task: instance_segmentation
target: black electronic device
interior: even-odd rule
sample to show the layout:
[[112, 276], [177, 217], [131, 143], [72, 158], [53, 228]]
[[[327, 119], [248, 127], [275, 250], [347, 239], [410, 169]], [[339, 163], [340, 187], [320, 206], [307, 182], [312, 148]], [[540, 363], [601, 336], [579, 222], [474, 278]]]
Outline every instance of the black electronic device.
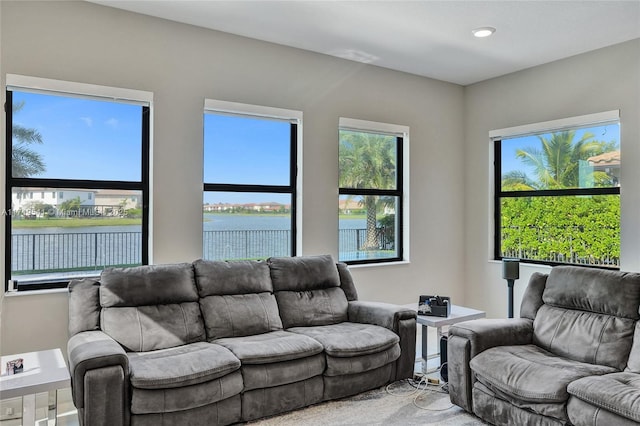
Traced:
[[447, 363], [448, 337], [446, 336], [442, 336], [440, 342], [440, 361], [441, 359], [440, 373], [442, 380], [446, 383], [448, 383], [448, 361]]
[[448, 317], [451, 311], [451, 303], [449, 297], [442, 297], [437, 295], [433, 296], [427, 295], [421, 295], [419, 298], [418, 309], [417, 311], [418, 315], [422, 315], [444, 317]]

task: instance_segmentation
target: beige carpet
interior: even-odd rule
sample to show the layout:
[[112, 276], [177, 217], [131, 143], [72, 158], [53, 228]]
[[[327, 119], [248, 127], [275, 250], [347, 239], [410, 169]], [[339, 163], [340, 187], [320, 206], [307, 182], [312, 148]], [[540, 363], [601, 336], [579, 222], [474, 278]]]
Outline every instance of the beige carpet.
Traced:
[[390, 390], [393, 394], [388, 393], [385, 387], [380, 388], [351, 397], [339, 400], [323, 403], [270, 418], [249, 423], [252, 426], [289, 426], [312, 425], [404, 425], [408, 426], [413, 425], [471, 426], [487, 424], [479, 419], [465, 412], [460, 408], [451, 404], [448, 394], [440, 393], [439, 387], [435, 386], [419, 393], [412, 393], [416, 390], [406, 381], [400, 381], [391, 385]]

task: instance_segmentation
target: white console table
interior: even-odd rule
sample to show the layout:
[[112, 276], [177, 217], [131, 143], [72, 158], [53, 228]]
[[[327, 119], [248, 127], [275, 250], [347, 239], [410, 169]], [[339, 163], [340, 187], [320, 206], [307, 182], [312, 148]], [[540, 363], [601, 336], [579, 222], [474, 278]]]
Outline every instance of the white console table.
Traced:
[[[436, 370], [427, 370], [427, 360], [440, 357], [439, 348], [439, 343], [442, 336], [442, 327], [448, 326], [470, 320], [483, 318], [487, 315], [485, 312], [457, 305], [451, 305], [451, 311], [449, 317], [444, 317], [417, 315], [417, 323], [422, 325], [422, 339], [421, 343], [423, 364], [422, 368], [423, 372], [430, 372]], [[437, 332], [437, 338], [436, 345], [439, 349], [434, 353], [428, 354], [428, 327], [436, 328]], [[417, 311], [417, 302], [416, 304], [406, 305], [406, 307]]]
[[[23, 407], [22, 422], [23, 426], [35, 425], [35, 397], [37, 393], [55, 391], [70, 386], [70, 378], [68, 369], [60, 349], [47, 350], [11, 355], [1, 357], [0, 369], [2, 373], [0, 377], [0, 399], [23, 397]], [[12, 375], [7, 375], [6, 368], [6, 363], [17, 358], [23, 358], [24, 372]]]

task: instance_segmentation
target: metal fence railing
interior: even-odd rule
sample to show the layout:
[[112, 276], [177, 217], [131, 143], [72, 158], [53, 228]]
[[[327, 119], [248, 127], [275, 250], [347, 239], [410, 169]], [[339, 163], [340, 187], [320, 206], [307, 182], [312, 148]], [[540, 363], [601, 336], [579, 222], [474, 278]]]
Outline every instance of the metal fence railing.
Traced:
[[[33, 274], [51, 272], [94, 270], [100, 270], [107, 266], [141, 265], [142, 241], [141, 232], [87, 232], [85, 233], [36, 233], [12, 234], [12, 245], [11, 268], [13, 274]], [[213, 260], [240, 259], [263, 259], [273, 256], [291, 256], [291, 230], [220, 230], [203, 232], [203, 258]], [[339, 234], [340, 253], [344, 253], [361, 251], [367, 240], [367, 229], [340, 229]], [[376, 231], [377, 248], [381, 250], [393, 250], [394, 242], [393, 235], [389, 235], [382, 227]]]
[[243, 259], [262, 259], [274, 256], [291, 256], [291, 232], [288, 230], [222, 230], [220, 231], [204, 231], [203, 238], [203, 258], [210, 260]]
[[[619, 228], [601, 226], [595, 230], [586, 230], [580, 226], [536, 226], [520, 227], [513, 226], [502, 228], [501, 241], [501, 253], [502, 257], [508, 257], [548, 262], [582, 265], [589, 265], [615, 268], [620, 267], [619, 246]], [[604, 243], [608, 236], [609, 244]]]
[[11, 268], [13, 273], [36, 273], [83, 270], [99, 270], [106, 266], [121, 265], [135, 265], [141, 263], [141, 232], [97, 232], [93, 233], [56, 233], [12, 234], [12, 251]]

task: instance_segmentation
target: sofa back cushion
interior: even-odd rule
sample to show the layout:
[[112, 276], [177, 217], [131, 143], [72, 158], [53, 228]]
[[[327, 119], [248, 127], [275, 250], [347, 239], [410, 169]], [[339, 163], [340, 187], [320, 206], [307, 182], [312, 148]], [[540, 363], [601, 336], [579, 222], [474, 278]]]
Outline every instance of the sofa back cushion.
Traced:
[[632, 347], [630, 352], [629, 357], [625, 371], [629, 371], [635, 373], [640, 373], [640, 321], [636, 322], [633, 341]]
[[534, 322], [534, 343], [555, 354], [579, 361], [615, 367], [621, 370], [625, 367], [631, 348], [636, 320], [640, 317], [638, 309], [640, 305], [640, 274], [601, 270], [589, 268], [568, 266], [559, 266], [553, 268], [548, 276], [542, 297], [544, 304], [538, 309]]
[[259, 334], [282, 329], [282, 325], [273, 291], [268, 263], [261, 261], [213, 261], [199, 260], [194, 263], [196, 281], [204, 320], [207, 339], [211, 341], [220, 338], [245, 336]]
[[203, 319], [200, 311], [192, 264], [183, 263], [168, 265], [151, 265], [128, 268], [108, 268], [103, 271], [100, 281], [101, 329], [121, 344], [127, 351], [148, 351], [168, 348], [204, 340], [205, 336]]
[[348, 301], [341, 287], [340, 277], [336, 264], [330, 255], [311, 256], [272, 258], [268, 259], [274, 290], [284, 328], [303, 326], [328, 325], [347, 321], [347, 315]]
[[100, 329], [100, 310], [101, 312], [99, 293], [100, 283], [96, 280], [89, 278], [77, 280], [71, 280], [68, 285], [69, 301], [69, 336], [72, 336], [80, 332], [98, 330]]

